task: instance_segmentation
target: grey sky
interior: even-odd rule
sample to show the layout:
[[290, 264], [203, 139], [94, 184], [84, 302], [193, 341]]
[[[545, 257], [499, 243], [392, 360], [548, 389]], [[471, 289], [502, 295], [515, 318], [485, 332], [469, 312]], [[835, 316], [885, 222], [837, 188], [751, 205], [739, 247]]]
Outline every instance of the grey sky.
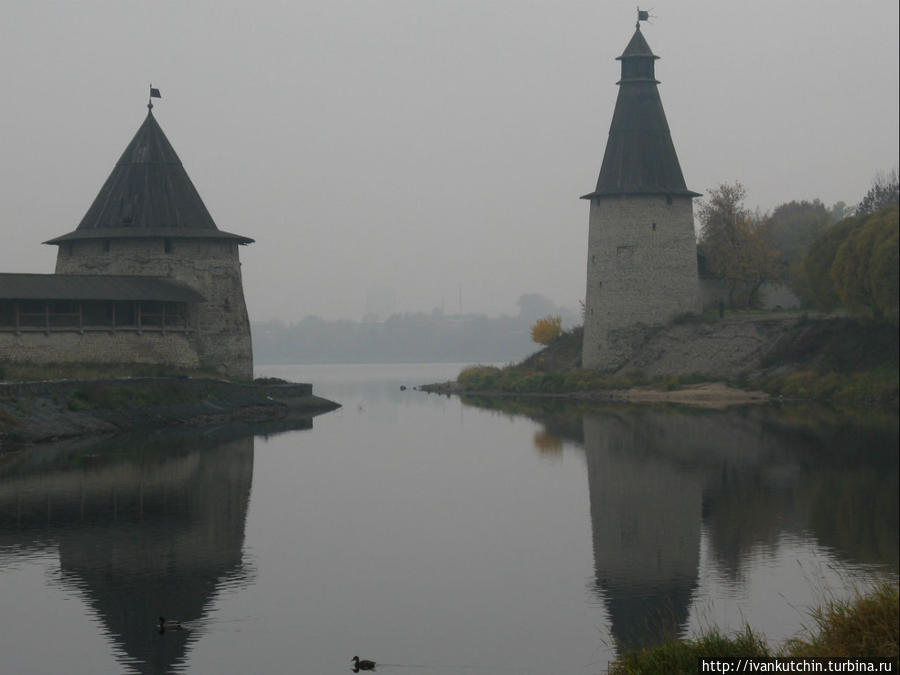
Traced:
[[[163, 91], [153, 110], [220, 228], [258, 240], [240, 251], [251, 318], [361, 317], [369, 297], [399, 311], [448, 309], [490, 313], [514, 313], [518, 295], [535, 291], [573, 308], [584, 293], [588, 205], [577, 198], [594, 188], [617, 92], [618, 61], [634, 29], [635, 3], [579, 0], [486, 0], [96, 1], [0, 0], [4, 20], [0, 24], [0, 272], [51, 272], [56, 250], [39, 242], [74, 229], [142, 120], [149, 82]], [[661, 95], [688, 187], [700, 192], [735, 178], [746, 186], [749, 206], [768, 209], [791, 199], [856, 202], [878, 171], [896, 166], [898, 154], [898, 8], [897, 0], [827, 1], [654, 0], [652, 24], [642, 30], [657, 55]]]

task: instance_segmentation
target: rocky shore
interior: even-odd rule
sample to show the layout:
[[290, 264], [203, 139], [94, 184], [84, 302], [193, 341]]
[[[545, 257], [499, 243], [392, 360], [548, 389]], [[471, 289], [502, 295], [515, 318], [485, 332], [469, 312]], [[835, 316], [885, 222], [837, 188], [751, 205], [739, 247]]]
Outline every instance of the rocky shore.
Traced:
[[0, 383], [0, 452], [22, 445], [83, 436], [111, 434], [184, 425], [199, 427], [236, 422], [262, 422], [300, 420], [338, 408], [340, 404], [312, 395], [312, 385], [277, 381], [258, 381], [254, 383], [239, 383], [222, 380], [197, 378], [161, 377], [157, 378], [122, 378]]

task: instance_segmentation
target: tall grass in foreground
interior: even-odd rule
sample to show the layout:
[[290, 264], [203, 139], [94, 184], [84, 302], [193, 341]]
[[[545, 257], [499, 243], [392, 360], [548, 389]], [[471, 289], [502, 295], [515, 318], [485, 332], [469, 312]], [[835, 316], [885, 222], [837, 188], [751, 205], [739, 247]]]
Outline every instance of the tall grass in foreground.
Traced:
[[789, 641], [780, 649], [774, 649], [748, 627], [742, 632], [726, 637], [714, 629], [695, 639], [673, 639], [658, 645], [624, 653], [609, 669], [609, 675], [696, 674], [699, 658], [792, 656], [801, 657], [870, 657], [893, 658], [896, 667], [900, 653], [900, 600], [897, 587], [884, 584], [849, 601], [832, 600], [810, 612], [814, 625], [806, 638], [797, 638]]

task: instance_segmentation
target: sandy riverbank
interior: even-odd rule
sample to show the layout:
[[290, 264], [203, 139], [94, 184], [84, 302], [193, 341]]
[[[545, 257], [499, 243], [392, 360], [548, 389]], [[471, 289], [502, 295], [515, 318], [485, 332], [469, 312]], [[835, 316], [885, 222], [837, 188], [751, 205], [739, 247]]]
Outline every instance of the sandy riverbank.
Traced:
[[769, 395], [763, 392], [746, 390], [730, 387], [724, 382], [712, 382], [696, 384], [673, 390], [661, 390], [644, 387], [636, 387], [628, 389], [608, 389], [579, 391], [556, 393], [515, 393], [495, 391], [467, 391], [454, 381], [417, 386], [418, 391], [448, 395], [497, 396], [508, 397], [512, 396], [533, 397], [579, 400], [614, 401], [641, 404], [651, 404], [668, 403], [712, 409], [722, 409], [732, 406], [764, 403], [770, 400]]

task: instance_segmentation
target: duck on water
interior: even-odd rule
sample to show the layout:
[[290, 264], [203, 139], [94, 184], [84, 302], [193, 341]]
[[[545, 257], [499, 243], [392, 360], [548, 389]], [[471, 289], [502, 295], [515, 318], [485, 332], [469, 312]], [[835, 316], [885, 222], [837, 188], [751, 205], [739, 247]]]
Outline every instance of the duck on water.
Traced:
[[167, 630], [183, 630], [182, 622], [175, 620], [168, 620], [162, 616], [158, 616], [158, 629], [160, 633], [164, 633]]
[[351, 657], [355, 662], [354, 668], [354, 672], [358, 672], [362, 670], [375, 671], [376, 662], [369, 660], [362, 660], [357, 656]]

